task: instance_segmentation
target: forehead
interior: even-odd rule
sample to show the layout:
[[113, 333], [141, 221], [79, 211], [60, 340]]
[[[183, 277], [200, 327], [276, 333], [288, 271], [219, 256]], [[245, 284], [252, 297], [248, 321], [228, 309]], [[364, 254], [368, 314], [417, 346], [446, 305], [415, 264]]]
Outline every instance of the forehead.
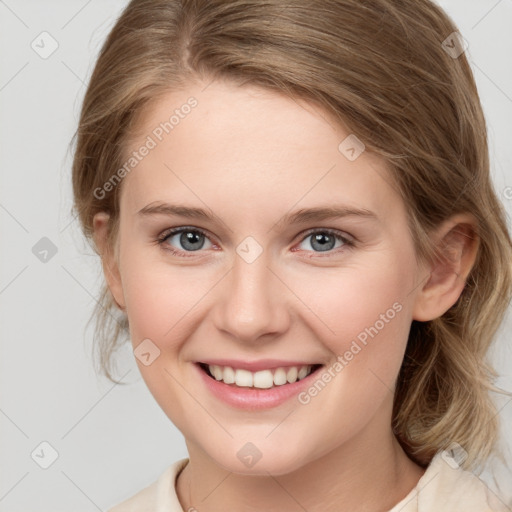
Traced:
[[296, 100], [268, 90], [213, 81], [210, 85], [192, 85], [185, 90], [170, 92], [140, 116], [136, 139], [131, 142], [125, 158], [145, 146], [150, 147], [126, 176], [121, 199], [122, 206], [134, 212], [155, 201], [187, 202], [202, 206], [222, 207], [228, 215], [253, 216], [278, 207], [285, 211], [295, 205], [304, 207], [338, 203], [365, 208], [388, 215], [401, 206], [401, 200], [394, 187], [388, 170], [382, 160], [365, 150], [354, 160], [360, 150], [357, 139], [338, 124], [334, 124], [327, 114], [318, 107], [303, 100]]

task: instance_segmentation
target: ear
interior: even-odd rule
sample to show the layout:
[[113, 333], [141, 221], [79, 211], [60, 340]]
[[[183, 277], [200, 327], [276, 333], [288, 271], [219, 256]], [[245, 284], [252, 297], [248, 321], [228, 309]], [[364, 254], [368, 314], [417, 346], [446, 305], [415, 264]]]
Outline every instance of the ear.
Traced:
[[479, 241], [477, 234], [477, 223], [475, 217], [469, 214], [458, 214], [441, 224], [432, 236], [436, 246], [437, 256], [435, 260], [427, 269], [430, 275], [420, 292], [417, 294], [413, 309], [413, 319], [420, 321], [430, 321], [441, 316], [456, 303], [462, 292], [469, 274], [474, 264], [478, 253]]
[[93, 219], [93, 232], [94, 241], [101, 257], [103, 270], [108, 286], [116, 304], [121, 310], [125, 310], [125, 303], [119, 266], [115, 250], [109, 242], [109, 220], [110, 216], [105, 212], [98, 212]]

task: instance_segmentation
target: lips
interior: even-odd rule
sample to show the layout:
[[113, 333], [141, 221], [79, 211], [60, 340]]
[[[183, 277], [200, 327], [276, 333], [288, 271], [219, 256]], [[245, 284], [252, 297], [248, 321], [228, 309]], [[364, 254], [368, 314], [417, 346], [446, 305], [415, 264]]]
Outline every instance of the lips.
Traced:
[[[251, 363], [229, 360], [230, 366], [226, 365], [227, 360], [210, 361], [206, 362], [198, 362], [194, 365], [206, 388], [214, 397], [235, 408], [250, 411], [256, 411], [276, 407], [297, 396], [304, 388], [308, 386], [322, 368], [323, 364], [307, 364], [301, 361], [291, 365], [288, 361], [263, 361]], [[249, 367], [258, 369], [253, 371], [245, 369]], [[288, 374], [292, 382], [288, 382]], [[224, 378], [230, 383], [226, 383]]]

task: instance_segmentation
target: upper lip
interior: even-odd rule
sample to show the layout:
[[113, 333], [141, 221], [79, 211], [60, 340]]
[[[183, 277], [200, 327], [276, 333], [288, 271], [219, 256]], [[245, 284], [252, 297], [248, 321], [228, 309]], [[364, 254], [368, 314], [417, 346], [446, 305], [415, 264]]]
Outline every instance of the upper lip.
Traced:
[[267, 359], [255, 361], [249, 361], [229, 359], [210, 359], [197, 362], [208, 365], [214, 365], [226, 367], [231, 367], [235, 369], [242, 369], [254, 372], [262, 370], [282, 368], [292, 367], [313, 366], [319, 365], [320, 363], [307, 362], [301, 361], [289, 361], [273, 359]]

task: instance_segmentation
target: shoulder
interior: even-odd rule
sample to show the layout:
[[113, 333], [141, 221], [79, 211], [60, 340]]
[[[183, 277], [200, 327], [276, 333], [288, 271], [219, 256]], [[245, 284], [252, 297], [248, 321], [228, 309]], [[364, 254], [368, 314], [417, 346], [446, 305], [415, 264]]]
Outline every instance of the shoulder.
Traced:
[[176, 493], [175, 486], [176, 478], [188, 462], [187, 458], [177, 461], [168, 467], [160, 476], [157, 480], [132, 496], [111, 508], [106, 512], [153, 512], [156, 510], [164, 510], [167, 512], [183, 512]]
[[415, 488], [408, 495], [389, 512], [443, 512], [506, 512], [511, 511], [500, 498], [490, 490], [486, 484], [474, 474], [461, 468], [448, 452], [443, 451], [436, 454]]

